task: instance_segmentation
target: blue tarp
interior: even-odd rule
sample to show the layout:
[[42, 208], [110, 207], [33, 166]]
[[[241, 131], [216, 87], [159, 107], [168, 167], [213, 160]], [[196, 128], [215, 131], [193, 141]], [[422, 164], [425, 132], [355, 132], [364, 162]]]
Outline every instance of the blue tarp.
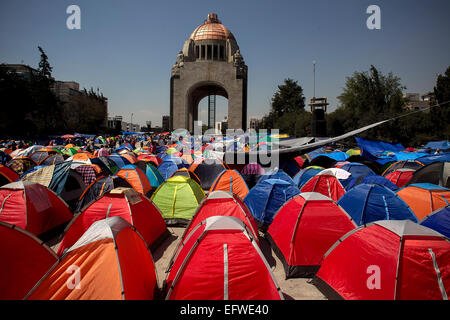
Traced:
[[391, 190], [383, 186], [372, 184], [360, 184], [350, 190], [343, 196], [339, 199], [338, 204], [343, 207], [346, 211], [358, 225], [362, 225], [379, 220], [404, 220], [408, 219], [418, 223], [418, 219], [406, 203]]
[[450, 238], [450, 205], [439, 209], [432, 213], [426, 216], [420, 223], [422, 225], [432, 229], [440, 233], [449, 238]]
[[293, 178], [294, 183], [300, 188], [311, 178], [323, 170], [324, 169], [306, 168], [302, 170]]
[[446, 152], [448, 153], [443, 153], [441, 154], [424, 156], [416, 159], [418, 161], [426, 165], [435, 162], [449, 162], [450, 160], [450, 152]]
[[425, 156], [429, 156], [428, 155], [427, 153], [422, 153], [404, 152], [396, 152], [395, 155], [396, 160], [399, 161], [414, 160], [421, 157]]
[[320, 147], [320, 148], [314, 150], [306, 154], [307, 157], [311, 160], [318, 155], [324, 152], [324, 147]]
[[395, 154], [402, 151], [407, 151], [401, 144], [392, 144], [387, 142], [367, 140], [359, 137], [354, 137], [359, 147], [362, 151], [362, 156], [367, 158], [368, 160], [375, 161], [383, 165], [388, 162], [393, 162], [397, 161]]
[[428, 142], [424, 147], [425, 149], [429, 148], [433, 150], [434, 151], [437, 149], [443, 150], [450, 149], [450, 142], [448, 141], [435, 141], [431, 142]]
[[346, 159], [350, 157], [350, 155], [344, 152], [338, 151], [333, 151], [335, 152], [325, 153], [320, 153], [313, 156], [315, 157], [311, 159], [313, 159], [319, 156], [326, 156], [336, 161], [345, 161]]
[[276, 213], [288, 200], [300, 193], [299, 189], [294, 185], [279, 179], [268, 179], [254, 186], [247, 195], [244, 200], [249, 209], [256, 220], [267, 225], [271, 224]]

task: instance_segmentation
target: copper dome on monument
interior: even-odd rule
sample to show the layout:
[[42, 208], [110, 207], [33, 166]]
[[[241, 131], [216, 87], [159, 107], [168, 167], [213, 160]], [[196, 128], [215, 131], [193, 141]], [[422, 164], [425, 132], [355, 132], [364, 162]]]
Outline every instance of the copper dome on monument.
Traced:
[[234, 39], [233, 34], [221, 23], [216, 14], [210, 13], [204, 23], [196, 28], [189, 38], [195, 41], [200, 40], [221, 40]]

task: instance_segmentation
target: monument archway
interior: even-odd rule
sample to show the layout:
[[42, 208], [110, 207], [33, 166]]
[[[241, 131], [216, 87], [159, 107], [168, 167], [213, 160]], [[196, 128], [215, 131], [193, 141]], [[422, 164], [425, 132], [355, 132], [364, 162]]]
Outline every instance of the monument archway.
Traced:
[[228, 95], [227, 91], [221, 84], [210, 82], [200, 82], [188, 91], [188, 95], [186, 100], [188, 105], [187, 107], [188, 113], [188, 130], [192, 132], [194, 125], [194, 121], [200, 120], [199, 113], [199, 104], [204, 98], [208, 97], [207, 108], [208, 116], [205, 124], [210, 128], [214, 128], [216, 121], [223, 119], [217, 119], [217, 104], [216, 106], [217, 95], [228, 99]]
[[[215, 107], [216, 96], [221, 96], [228, 99], [227, 127], [231, 129], [241, 129], [246, 130], [247, 124], [247, 68], [233, 34], [219, 21], [216, 14], [209, 14], [204, 23], [196, 28], [184, 45], [183, 50], [179, 52], [177, 60], [173, 66], [170, 87], [170, 130], [184, 128], [193, 133], [194, 121], [198, 121], [198, 104], [204, 97], [209, 97], [208, 109], [210, 116]], [[208, 125], [213, 129], [217, 120], [223, 120], [209, 117]]]

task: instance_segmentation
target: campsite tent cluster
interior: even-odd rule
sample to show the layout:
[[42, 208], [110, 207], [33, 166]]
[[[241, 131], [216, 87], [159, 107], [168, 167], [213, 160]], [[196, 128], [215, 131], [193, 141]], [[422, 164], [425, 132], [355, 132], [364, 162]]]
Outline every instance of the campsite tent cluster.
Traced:
[[[90, 299], [261, 300], [284, 299], [283, 293], [261, 248], [261, 239], [266, 238], [283, 264], [286, 278], [307, 277], [329, 298], [350, 299], [447, 299], [450, 292], [450, 153], [432, 154], [405, 149], [401, 146], [357, 138], [358, 148], [343, 151], [322, 148], [298, 157], [282, 161], [279, 168], [265, 169], [258, 164], [236, 165], [227, 164], [216, 154], [205, 149], [184, 155], [175, 144], [162, 147], [153, 155], [147, 147], [135, 150], [125, 143], [107, 157], [79, 150], [68, 151], [72, 146], [54, 147], [33, 146], [10, 157], [1, 154], [0, 177], [0, 299]], [[169, 226], [181, 226], [185, 228], [166, 270], [166, 280], [159, 279], [152, 255], [169, 234]], [[54, 252], [46, 243], [57, 238], [59, 245]]]

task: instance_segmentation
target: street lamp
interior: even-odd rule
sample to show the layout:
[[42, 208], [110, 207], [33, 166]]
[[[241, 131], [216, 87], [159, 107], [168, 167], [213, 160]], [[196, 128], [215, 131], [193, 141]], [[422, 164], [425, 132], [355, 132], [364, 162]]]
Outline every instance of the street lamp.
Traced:
[[313, 98], [315, 98], [315, 68], [316, 62], [314, 59], [313, 64]]

